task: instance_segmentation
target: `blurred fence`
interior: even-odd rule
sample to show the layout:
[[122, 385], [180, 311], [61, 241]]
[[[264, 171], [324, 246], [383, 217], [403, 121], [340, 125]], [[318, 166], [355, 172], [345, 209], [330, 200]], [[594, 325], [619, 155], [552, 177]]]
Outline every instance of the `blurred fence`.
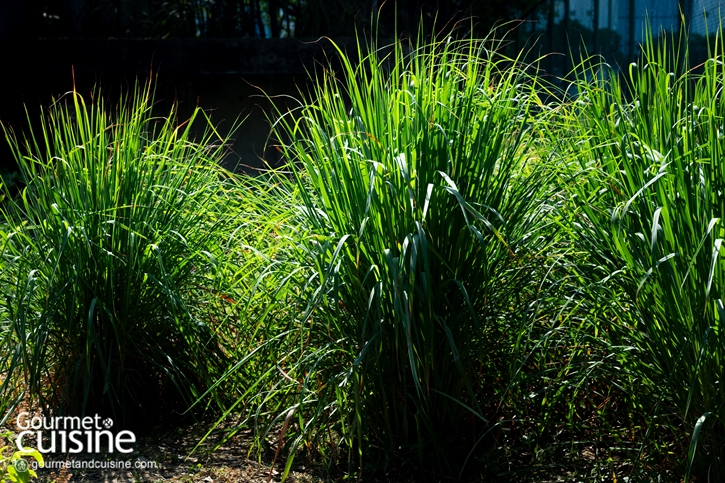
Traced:
[[[721, 23], [720, 15], [725, 5], [724, 0], [543, 0], [521, 17], [523, 21], [515, 36], [517, 50], [537, 40], [536, 53], [544, 54], [549, 52], [568, 54], [570, 47], [575, 57], [580, 53], [601, 54], [613, 65], [625, 65], [635, 60], [639, 51], [638, 46], [644, 39], [646, 21], [651, 24], [655, 37], [664, 32], [678, 32], [684, 24], [690, 32], [690, 50], [693, 59], [703, 58], [707, 50], [705, 38], [707, 32], [714, 32]], [[561, 75], [567, 72], [571, 66], [570, 55], [554, 55], [547, 56], [542, 66], [554, 75]]]

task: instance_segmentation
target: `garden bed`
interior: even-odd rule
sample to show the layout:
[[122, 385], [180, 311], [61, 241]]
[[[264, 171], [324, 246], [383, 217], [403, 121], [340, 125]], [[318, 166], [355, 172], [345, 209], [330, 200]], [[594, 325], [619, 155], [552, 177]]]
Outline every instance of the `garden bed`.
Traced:
[[[20, 168], [16, 189], [3, 188], [0, 287], [0, 411], [9, 415], [21, 401], [46, 413], [89, 418], [87, 449], [107, 437], [109, 449], [124, 444], [131, 426], [145, 429], [131, 455], [141, 467], [116, 474], [74, 470], [73, 482], [112, 479], [203, 481], [288, 479], [299, 482], [362, 478], [367, 481], [522, 480], [710, 481], [725, 478], [725, 329], [725, 265], [722, 258], [725, 180], [725, 46], [715, 42], [712, 59], [690, 70], [685, 40], [656, 39], [649, 33], [639, 61], [621, 73], [597, 58], [581, 59], [570, 78], [552, 85], [534, 65], [503, 55], [499, 38], [427, 41], [378, 49], [373, 40], [353, 60], [337, 46], [342, 71], [324, 70], [296, 109], [275, 111], [270, 139], [287, 166], [252, 178], [221, 169], [225, 144], [206, 113], [197, 109], [189, 121], [154, 115], [152, 85], [139, 86], [118, 106], [108, 106], [98, 94], [87, 100], [75, 91], [51, 107], [38, 129], [24, 136], [7, 133]], [[189, 426], [154, 427], [188, 412], [220, 415], [219, 419]], [[230, 440], [210, 453], [224, 433]]]

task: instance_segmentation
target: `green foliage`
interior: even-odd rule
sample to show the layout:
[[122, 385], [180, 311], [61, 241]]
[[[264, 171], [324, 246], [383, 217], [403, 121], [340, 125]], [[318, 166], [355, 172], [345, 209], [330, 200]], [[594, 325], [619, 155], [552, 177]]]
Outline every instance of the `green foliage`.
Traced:
[[[99, 97], [88, 107], [77, 93], [49, 108], [41, 128], [20, 141], [8, 133], [20, 167], [19, 196], [5, 185], [0, 224], [0, 381], [0, 410], [8, 415], [26, 392], [42, 404], [69, 412], [147, 410], [207, 403], [211, 395], [223, 410], [218, 419], [239, 415], [227, 438], [251, 426], [256, 449], [275, 463], [284, 458], [284, 478], [301, 452], [354, 474], [416, 468], [437, 476], [530, 479], [559, 470], [574, 479], [649, 481], [722, 479], [725, 474], [725, 419], [722, 250], [725, 183], [724, 49], [721, 32], [707, 41], [711, 59], [691, 70], [686, 39], [647, 38], [640, 61], [619, 74], [598, 58], [582, 59], [558, 92], [531, 67], [502, 54], [500, 42], [490, 40], [396, 42], [388, 47], [358, 41], [355, 63], [338, 47], [340, 70], [321, 73], [293, 111], [277, 112], [272, 130], [289, 165], [258, 177], [232, 176], [217, 167], [223, 147], [199, 110], [187, 124], [150, 116], [151, 92], [142, 88], [109, 113]], [[191, 136], [200, 122], [207, 128], [196, 143]]]
[[37, 473], [30, 468], [24, 457], [33, 457], [41, 467], [44, 463], [43, 456], [35, 449], [26, 448], [22, 450], [16, 451], [9, 457], [4, 456], [8, 447], [4, 447], [0, 449], [0, 470], [4, 482], [21, 483], [28, 483], [31, 477], [37, 477]]
[[[296, 414], [296, 423], [285, 430], [292, 449], [314, 442], [317, 449], [335, 460], [346, 453], [348, 461], [361, 467], [406, 460], [444, 474], [458, 475], [475, 449], [493, 444], [498, 398], [506, 388], [501, 376], [508, 371], [508, 355], [543, 273], [538, 257], [548, 249], [554, 229], [543, 231], [548, 179], [539, 162], [529, 162], [529, 148], [534, 142], [531, 107], [537, 104], [536, 83], [515, 60], [500, 56], [493, 41], [447, 41], [407, 48], [400, 42], [385, 50], [371, 44], [359, 65], [353, 65], [342, 51], [343, 80], [328, 72], [316, 80], [313, 96], [304, 99], [296, 112], [280, 116], [275, 128], [293, 172], [299, 191], [299, 226], [312, 235], [305, 247], [314, 285], [313, 308], [301, 311], [299, 326], [288, 336], [297, 341], [284, 360], [290, 364], [271, 375], [286, 383], [273, 390], [276, 400], [288, 401], [273, 412], [266, 406], [263, 411], [280, 422]], [[311, 292], [309, 277], [299, 293]]]
[[[590, 281], [607, 276], [624, 291], [630, 310], [620, 310], [618, 322], [607, 326], [608, 331], [630, 339], [638, 354], [626, 360], [626, 368], [639, 382], [639, 394], [632, 394], [629, 401], [646, 428], [640, 454], [655, 451], [663, 457], [669, 441], [660, 437], [665, 431], [675, 434], [675, 451], [688, 476], [698, 474], [698, 481], [725, 478], [725, 391], [723, 384], [725, 345], [723, 298], [724, 270], [719, 258], [723, 237], [725, 177], [723, 123], [725, 112], [722, 31], [708, 60], [699, 69], [688, 68], [687, 42], [684, 37], [655, 42], [650, 34], [639, 61], [618, 77], [606, 64], [588, 61], [577, 66], [576, 100], [566, 105], [566, 116], [561, 116], [568, 134], [558, 146], [563, 159], [576, 164], [575, 175], [568, 184], [577, 214], [577, 242], [590, 256], [591, 267], [580, 267]], [[681, 451], [690, 446], [689, 456]]]
[[[224, 141], [216, 138], [202, 112], [197, 110], [189, 121], [178, 125], [174, 110], [165, 119], [151, 116], [152, 94], [150, 83], [111, 108], [97, 95], [89, 105], [76, 91], [54, 104], [42, 117], [42, 129], [30, 130], [22, 140], [6, 131], [25, 186], [18, 197], [7, 193], [1, 216], [9, 230], [2, 240], [3, 264], [0, 307], [4, 380], [2, 388], [5, 404], [13, 404], [10, 395], [25, 392], [44, 407], [67, 413], [95, 412], [123, 416], [154, 417], [175, 408], [184, 410], [226, 367], [226, 358], [209, 323], [193, 308], [208, 294], [215, 267], [223, 258], [221, 243], [230, 231], [231, 211], [224, 199], [230, 184], [219, 165]], [[201, 124], [202, 136], [194, 143], [191, 132]]]

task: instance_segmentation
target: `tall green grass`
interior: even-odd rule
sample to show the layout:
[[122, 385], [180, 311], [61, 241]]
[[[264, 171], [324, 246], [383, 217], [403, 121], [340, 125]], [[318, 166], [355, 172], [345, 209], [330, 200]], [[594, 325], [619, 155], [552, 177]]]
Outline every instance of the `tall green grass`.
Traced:
[[252, 427], [256, 449], [275, 463], [286, 457], [284, 477], [300, 458], [319, 459], [350, 474], [415, 469], [439, 478], [545, 478], [558, 471], [577, 479], [645, 481], [669, 478], [717, 482], [725, 476], [723, 289], [722, 249], [725, 184], [724, 48], [720, 31], [711, 44], [710, 61], [689, 67], [686, 39], [646, 38], [641, 60], [618, 73], [597, 57], [580, 61], [559, 95], [530, 64], [502, 55], [494, 39], [397, 42], [388, 47], [360, 40], [351, 56], [336, 46], [339, 70], [320, 73], [294, 110], [277, 112], [272, 130], [288, 165], [258, 177], [233, 176], [218, 167], [224, 144], [201, 110], [180, 125], [173, 111], [164, 119], [151, 116], [152, 88], [139, 89], [115, 107], [71, 93], [44, 113], [42, 127], [19, 138], [6, 132], [20, 165], [21, 195], [5, 186], [0, 211], [0, 336], [0, 408], [6, 415], [26, 393], [43, 406], [70, 413], [156, 414], [217, 401], [220, 419], [239, 416], [226, 438]]
[[533, 130], [533, 107], [538, 105], [536, 77], [530, 76], [525, 65], [498, 54], [495, 41], [454, 41], [450, 39], [408, 48], [401, 41], [388, 48], [358, 43], [357, 64], [338, 48], [343, 70], [338, 74], [329, 70], [315, 80], [313, 92], [292, 113], [280, 113], [274, 129], [295, 179], [299, 191], [298, 224], [312, 235], [304, 245], [312, 277], [304, 278], [313, 306], [302, 305], [288, 355], [275, 374], [279, 382], [269, 394], [278, 404], [266, 420], [283, 423], [292, 452], [306, 445], [332, 460], [342, 458], [357, 468], [382, 468], [401, 461], [439, 474], [458, 475], [464, 466], [495, 444], [493, 433], [499, 421], [498, 402], [506, 387], [510, 353], [545, 269], [541, 263], [556, 231], [544, 224], [549, 181], [539, 158], [531, 159], [531, 147], [538, 141]]
[[[21, 138], [6, 130], [25, 187], [18, 197], [9, 192], [0, 208], [3, 222], [8, 224], [7, 237], [3, 237], [3, 266], [0, 306], [2, 333], [0, 352], [4, 356], [2, 398], [21, 392], [43, 408], [63, 413], [108, 413], [135, 423], [185, 410], [228, 366], [209, 314], [199, 310], [205, 300], [218, 298], [214, 289], [215, 271], [225, 256], [223, 245], [231, 233], [234, 211], [228, 193], [233, 186], [226, 172], [217, 166], [224, 153], [224, 140], [218, 137], [202, 111], [196, 110], [189, 121], [178, 123], [175, 108], [165, 117], [152, 116], [153, 94], [151, 83], [128, 93], [117, 105], [107, 105], [99, 94], [89, 102], [73, 91], [44, 111], [40, 129], [29, 128]], [[203, 134], [194, 139], [194, 129]]]
[[620, 306], [617, 322], [602, 324], [602, 329], [628, 338], [637, 354], [626, 359], [626, 370], [635, 375], [638, 391], [630, 395], [631, 409], [645, 429], [640, 436], [640, 452], [634, 463], [653, 452], [663, 459], [673, 459], [666, 453], [675, 451], [674, 459], [687, 477], [697, 475], [697, 481], [718, 481], [725, 477], [725, 392], [723, 386], [725, 343], [723, 328], [723, 266], [720, 256], [723, 234], [725, 179], [725, 112], [722, 31], [718, 32], [710, 58], [701, 66], [689, 67], [686, 38], [666, 38], [656, 43], [650, 32], [638, 63], [630, 65], [620, 76], [602, 62], [582, 62], [577, 69], [576, 99], [564, 106], [561, 120], [568, 130], [558, 148], [564, 160], [576, 163], [575, 176], [568, 184], [577, 212], [577, 242], [590, 256], [590, 267], [581, 267], [591, 281], [611, 277], [607, 283], [620, 285], [626, 295]]

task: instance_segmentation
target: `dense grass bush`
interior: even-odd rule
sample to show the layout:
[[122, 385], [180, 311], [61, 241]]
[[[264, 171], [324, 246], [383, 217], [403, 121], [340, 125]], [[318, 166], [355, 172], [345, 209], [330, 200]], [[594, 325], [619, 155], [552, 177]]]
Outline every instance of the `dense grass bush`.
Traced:
[[[152, 414], [216, 400], [222, 418], [239, 416], [227, 439], [246, 426], [254, 429], [256, 449], [275, 463], [286, 452], [285, 477], [301, 452], [356, 475], [413, 468], [436, 477], [547, 480], [557, 471], [571, 480], [619, 481], [718, 480], [725, 478], [725, 425], [722, 239], [725, 143], [724, 54], [721, 31], [713, 40], [709, 61], [690, 69], [685, 40], [647, 39], [639, 62], [618, 73], [597, 57], [581, 61], [561, 91], [544, 82], [532, 65], [502, 55], [493, 39], [432, 41], [388, 46], [359, 42], [355, 56], [338, 49], [340, 70], [321, 73], [293, 111], [277, 113], [272, 129], [288, 165], [257, 177], [233, 176], [218, 167], [224, 145], [201, 111], [179, 126], [173, 111], [166, 118], [152, 118], [149, 86], [109, 109], [98, 96], [88, 106], [76, 92], [49, 108], [39, 129], [19, 139], [7, 133], [19, 164], [21, 180], [2, 190], [0, 229], [0, 410], [8, 414], [25, 393], [45, 407], [69, 413]], [[194, 143], [192, 133], [200, 123], [208, 130]]]
[[[295, 178], [301, 199], [297, 224], [313, 235], [306, 252], [312, 279], [307, 278], [296, 323], [285, 327], [294, 341], [277, 373], [270, 372], [268, 397], [256, 409], [261, 435], [282, 422], [292, 453], [304, 445], [332, 458], [343, 456], [360, 468], [406, 461], [440, 474], [458, 475], [469, 461], [482, 457], [490, 468], [498, 440], [529, 451], [531, 467], [566, 457], [575, 473], [650, 479], [665, 475], [720, 475], [723, 455], [721, 372], [722, 368], [719, 211], [722, 114], [720, 103], [723, 75], [720, 50], [697, 72], [688, 68], [682, 41], [656, 43], [649, 38], [640, 63], [621, 77], [595, 58], [582, 62], [561, 99], [544, 106], [538, 101], [544, 87], [515, 60], [497, 57], [486, 42], [435, 42], [405, 50], [398, 44], [390, 50], [374, 50], [355, 65], [342, 53], [342, 80], [328, 72], [297, 111], [282, 115], [275, 126]], [[520, 441], [509, 440], [499, 430], [522, 436]], [[542, 454], [552, 446], [561, 446], [549, 459]]]
[[[214, 271], [224, 257], [223, 242], [229, 237], [234, 205], [226, 194], [232, 185], [219, 164], [225, 147], [199, 109], [187, 123], [178, 124], [174, 109], [164, 118], [153, 117], [151, 84], [132, 92], [117, 105], [107, 106], [99, 95], [89, 104], [75, 91], [55, 103], [42, 115], [42, 128], [28, 131], [21, 139], [6, 131], [25, 186], [18, 197], [8, 192], [2, 207], [2, 221], [8, 225], [7, 237], [2, 237], [3, 264], [0, 306], [4, 379], [2, 389], [5, 402], [20, 390], [43, 407], [62, 413], [107, 413], [136, 423], [178, 410], [184, 411], [228, 365], [208, 315], [197, 310], [203, 299], [213, 298]], [[192, 128], [205, 132], [196, 142], [192, 137]]]
[[725, 348], [723, 286], [725, 273], [719, 258], [723, 236], [725, 177], [725, 109], [722, 35], [718, 35], [714, 51], [703, 65], [690, 69], [685, 38], [666, 39], [657, 45], [650, 36], [639, 60], [619, 76], [603, 62], [583, 62], [578, 68], [577, 99], [564, 107], [561, 120], [569, 130], [557, 147], [564, 161], [576, 163], [575, 176], [568, 184], [577, 212], [575, 239], [590, 256], [591, 265], [580, 267], [590, 281], [607, 277], [607, 283], [619, 286], [624, 291], [624, 301], [611, 301], [620, 307], [616, 322], [601, 321], [602, 330], [627, 338], [634, 351], [624, 367], [637, 380], [637, 391], [629, 393], [628, 403], [645, 432], [639, 435], [640, 453], [675, 462], [683, 473], [697, 475], [697, 481], [719, 481], [725, 478], [725, 395], [723, 384]]
[[549, 181], [539, 162], [528, 162], [536, 138], [532, 133], [532, 107], [538, 102], [536, 81], [517, 60], [500, 57], [491, 41], [445, 41], [408, 49], [400, 42], [386, 50], [372, 46], [355, 66], [341, 50], [342, 78], [329, 71], [316, 80], [314, 91], [295, 112], [281, 115], [274, 128], [279, 139], [291, 140], [281, 145], [299, 189], [297, 223], [311, 237], [303, 241], [308, 275], [298, 293], [310, 293], [312, 305], [300, 305], [297, 321], [288, 338], [294, 343], [269, 382], [274, 388], [257, 413], [267, 415], [263, 429], [283, 421], [292, 452], [305, 445], [334, 460], [341, 456], [363, 469], [404, 461], [443, 474], [458, 475], [467, 461], [495, 443], [491, 433], [498, 424], [497, 404], [506, 387], [510, 353], [544, 270], [538, 257], [547, 251], [555, 229], [543, 230]]

